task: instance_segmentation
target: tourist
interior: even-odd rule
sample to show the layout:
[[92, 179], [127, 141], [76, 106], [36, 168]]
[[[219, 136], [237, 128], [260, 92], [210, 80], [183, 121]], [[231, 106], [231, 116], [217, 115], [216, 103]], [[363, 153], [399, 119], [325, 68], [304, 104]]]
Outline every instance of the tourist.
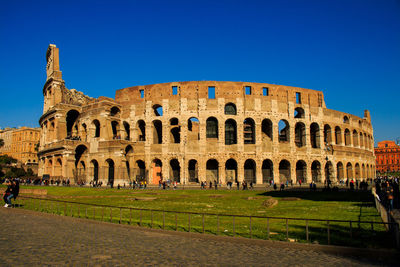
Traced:
[[11, 198], [13, 197], [12, 190], [12, 185], [10, 181], [8, 180], [6, 180], [6, 183], [7, 187], [5, 193], [4, 191], [3, 199], [5, 203], [4, 207], [11, 207]]
[[237, 190], [240, 190], [240, 184], [238, 180], [236, 182], [237, 186]]
[[214, 185], [216, 191], [218, 186], [218, 185], [216, 180], [214, 180]]
[[277, 190], [277, 186], [275, 182], [273, 185], [274, 190]]

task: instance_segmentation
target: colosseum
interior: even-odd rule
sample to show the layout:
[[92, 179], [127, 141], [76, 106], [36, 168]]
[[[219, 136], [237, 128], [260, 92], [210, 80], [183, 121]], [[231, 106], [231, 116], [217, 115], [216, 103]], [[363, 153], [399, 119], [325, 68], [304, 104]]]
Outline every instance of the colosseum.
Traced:
[[229, 181], [245, 181], [261, 184], [275, 182], [297, 181], [322, 183], [326, 181], [336, 182], [345, 178], [364, 179], [374, 177], [375, 169], [373, 130], [369, 111], [365, 109], [363, 118], [326, 108], [324, 96], [321, 91], [272, 84], [248, 82], [195, 81], [165, 83], [130, 87], [118, 90], [114, 99], [106, 97], [92, 98], [74, 89], [69, 90], [65, 86], [60, 69], [58, 48], [51, 44], [47, 50], [47, 79], [43, 88], [44, 103], [43, 114], [40, 118], [41, 136], [39, 152], [39, 175], [49, 176], [53, 179], [69, 179], [73, 182], [101, 181], [105, 183], [128, 183], [134, 180], [156, 185], [161, 180], [177, 181], [181, 185], [215, 180], [223, 184]]

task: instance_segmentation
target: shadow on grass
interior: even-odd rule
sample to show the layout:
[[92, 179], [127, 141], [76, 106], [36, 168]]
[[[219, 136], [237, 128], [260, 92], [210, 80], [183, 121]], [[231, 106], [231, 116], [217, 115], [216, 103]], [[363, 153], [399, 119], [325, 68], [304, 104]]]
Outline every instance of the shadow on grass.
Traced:
[[286, 190], [281, 191], [272, 191], [264, 192], [257, 195], [276, 197], [277, 198], [294, 197], [306, 200], [319, 201], [335, 201], [358, 202], [363, 202], [363, 206], [374, 206], [374, 201], [373, 197], [371, 193], [367, 191], [341, 191], [335, 192], [329, 191], [331, 192], [325, 191], [308, 191]]

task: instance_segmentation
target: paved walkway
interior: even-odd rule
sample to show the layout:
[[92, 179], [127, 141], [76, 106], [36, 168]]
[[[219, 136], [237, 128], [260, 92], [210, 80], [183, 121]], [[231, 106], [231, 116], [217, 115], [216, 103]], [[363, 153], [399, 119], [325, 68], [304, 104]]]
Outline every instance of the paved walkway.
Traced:
[[1, 222], [0, 233], [0, 266], [7, 266], [145, 266], [297, 266], [394, 266], [400, 260], [397, 253], [315, 245], [297, 244], [282, 242], [223, 237], [190, 233], [162, 231], [107, 223], [41, 213], [20, 209], [0, 208], [0, 218]]

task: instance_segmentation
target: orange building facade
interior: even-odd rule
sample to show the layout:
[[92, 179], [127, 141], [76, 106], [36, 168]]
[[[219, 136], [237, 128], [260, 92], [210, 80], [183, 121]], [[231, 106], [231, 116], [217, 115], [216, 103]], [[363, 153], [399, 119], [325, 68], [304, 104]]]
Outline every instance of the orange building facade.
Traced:
[[383, 141], [379, 142], [377, 147], [375, 147], [376, 165], [376, 170], [381, 173], [386, 172], [400, 171], [400, 146], [398, 145], [393, 141]]

